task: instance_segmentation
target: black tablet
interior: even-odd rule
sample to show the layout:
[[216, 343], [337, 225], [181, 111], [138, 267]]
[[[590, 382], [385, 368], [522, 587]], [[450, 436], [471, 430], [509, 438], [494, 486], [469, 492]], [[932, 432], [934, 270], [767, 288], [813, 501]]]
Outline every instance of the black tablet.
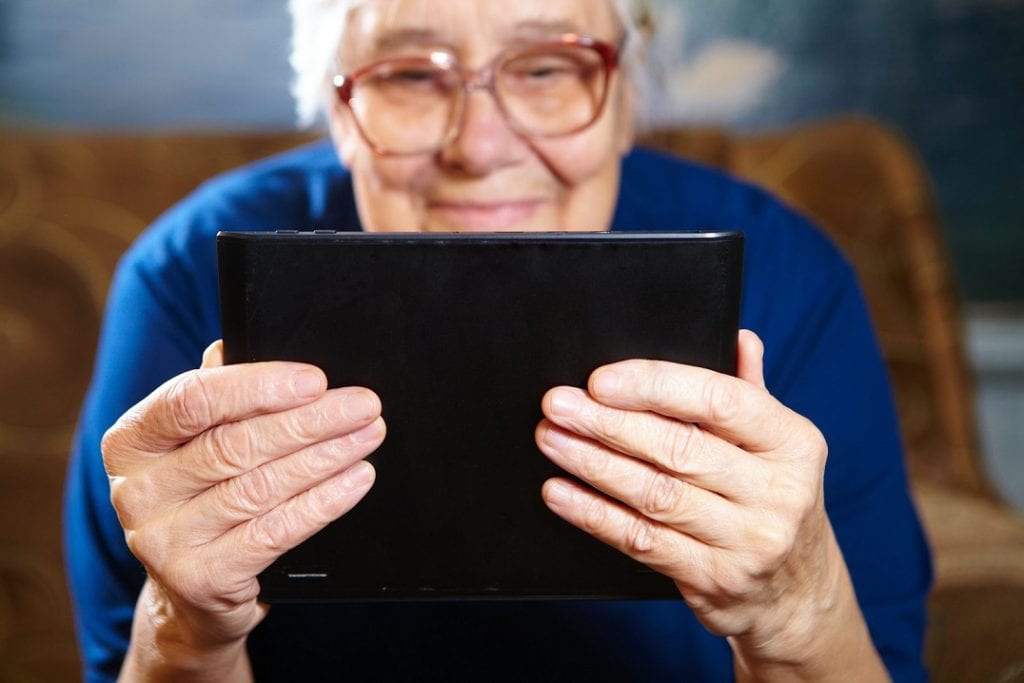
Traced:
[[656, 358], [735, 373], [743, 242], [739, 232], [443, 234], [384, 234], [279, 231], [259, 233], [222, 233], [217, 237], [225, 360], [230, 363], [279, 359], [313, 363], [325, 370], [331, 386], [365, 385], [380, 395], [389, 432], [383, 446], [369, 458], [378, 471], [375, 486], [355, 509], [279, 559], [260, 576], [261, 599], [272, 602], [395, 599], [678, 598], [671, 581], [557, 518], [541, 501], [540, 485], [551, 476], [565, 475], [540, 453], [533, 439], [543, 393], [555, 385], [585, 386], [590, 371], [603, 364], [628, 358]]

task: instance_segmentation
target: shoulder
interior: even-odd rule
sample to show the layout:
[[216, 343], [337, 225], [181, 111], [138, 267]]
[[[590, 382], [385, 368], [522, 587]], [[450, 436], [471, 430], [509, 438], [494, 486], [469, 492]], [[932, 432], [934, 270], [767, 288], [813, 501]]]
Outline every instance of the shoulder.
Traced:
[[223, 230], [259, 231], [295, 227], [319, 227], [329, 222], [354, 220], [355, 212], [347, 171], [343, 169], [329, 141], [321, 141], [279, 154], [224, 173], [205, 182], [189, 195], [158, 218], [136, 241], [126, 255], [129, 259], [153, 260], [172, 255], [189, 256], [213, 244], [217, 232]]
[[215, 277], [214, 248], [217, 231], [226, 230], [262, 231], [284, 228], [348, 227], [357, 221], [348, 173], [341, 165], [329, 141], [325, 140], [291, 150], [230, 171], [210, 179], [162, 215], [144, 231], [123, 257], [121, 267], [150, 270], [183, 269], [206, 285]]
[[228, 172], [207, 181], [161, 216], [143, 232], [121, 258], [112, 284], [111, 299], [117, 301], [147, 302], [152, 315], [160, 314], [164, 319], [180, 321], [196, 337], [195, 344], [203, 344], [219, 334], [217, 299], [216, 235], [221, 230], [266, 231], [283, 228], [358, 227], [349, 176], [327, 141], [301, 147]]
[[621, 188], [615, 219], [616, 230], [673, 229], [741, 230], [746, 234], [749, 249], [771, 252], [781, 248], [810, 250], [818, 257], [840, 256], [835, 246], [811, 221], [767, 190], [715, 168], [655, 151], [637, 148], [623, 159]]
[[805, 216], [762, 188], [713, 168], [654, 151], [636, 149], [623, 160], [621, 189], [615, 220], [616, 230], [673, 229], [741, 230], [745, 236], [744, 324], [760, 327], [783, 309], [790, 311], [813, 303], [812, 298], [824, 289], [855, 286], [855, 277], [848, 261], [831, 239]]

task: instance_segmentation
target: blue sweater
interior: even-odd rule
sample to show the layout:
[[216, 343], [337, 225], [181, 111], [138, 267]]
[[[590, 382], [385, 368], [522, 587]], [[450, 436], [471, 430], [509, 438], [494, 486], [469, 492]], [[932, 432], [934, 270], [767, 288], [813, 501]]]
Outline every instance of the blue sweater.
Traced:
[[[767, 388], [783, 403], [813, 420], [830, 444], [825, 480], [826, 505], [875, 644], [896, 681], [925, 680], [921, 658], [932, 565], [909, 492], [888, 379], [854, 274], [836, 248], [808, 222], [763, 192], [711, 170], [645, 151], [635, 151], [625, 158], [613, 229], [742, 229], [747, 236], [741, 325], [758, 333], [764, 341]], [[99, 448], [102, 433], [127, 409], [168, 378], [198, 365], [203, 349], [220, 335], [214, 241], [217, 230], [263, 230], [286, 227], [360, 229], [350, 179], [329, 145], [320, 142], [213, 179], [159, 219], [125, 254], [114, 277], [91, 386], [79, 422], [65, 493], [65, 552], [88, 681], [114, 680], [126, 651], [135, 602], [146, 575], [129, 551], [111, 504]], [[725, 640], [707, 633], [682, 600], [659, 602], [557, 602], [275, 606], [248, 641], [257, 680], [472, 680], [732, 680], [731, 652]]]

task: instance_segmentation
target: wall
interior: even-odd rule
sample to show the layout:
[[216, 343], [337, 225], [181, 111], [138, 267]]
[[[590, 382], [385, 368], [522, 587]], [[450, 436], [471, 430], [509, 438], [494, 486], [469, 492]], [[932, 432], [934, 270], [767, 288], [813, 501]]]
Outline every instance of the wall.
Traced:
[[1024, 340], [1024, 312], [976, 305], [968, 314], [967, 345], [975, 366], [977, 391], [976, 398], [983, 451], [986, 455], [988, 472], [991, 480], [1004, 499], [1024, 511], [1024, 455], [1021, 448], [1024, 443]]
[[169, 3], [152, 0], [107, 0], [85, 3], [74, 0], [0, 0], [0, 118], [33, 124], [94, 128], [138, 129], [173, 128], [282, 128], [292, 124], [292, 106], [288, 92], [290, 71], [287, 61], [289, 20], [284, 0], [178, 0]]

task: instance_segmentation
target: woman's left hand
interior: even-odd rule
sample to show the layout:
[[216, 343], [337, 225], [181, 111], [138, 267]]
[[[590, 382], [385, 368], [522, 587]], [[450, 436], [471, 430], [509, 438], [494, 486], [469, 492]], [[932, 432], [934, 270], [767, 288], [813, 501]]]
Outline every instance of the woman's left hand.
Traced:
[[862, 658], [865, 638], [877, 667], [881, 667], [870, 641], [824, 507], [823, 478], [827, 447], [821, 432], [807, 419], [788, 409], [766, 391], [762, 371], [763, 344], [751, 331], [740, 332], [738, 378], [668, 362], [632, 360], [601, 367], [590, 376], [588, 390], [557, 386], [545, 395], [542, 405], [546, 418], [537, 427], [536, 442], [548, 458], [601, 493], [566, 479], [550, 479], [543, 488], [544, 501], [558, 516], [671, 578], [699, 619], [710, 631], [730, 638], [741, 676], [762, 666], [818, 670], [817, 664], [840, 665], [833, 647], [852, 647]]

